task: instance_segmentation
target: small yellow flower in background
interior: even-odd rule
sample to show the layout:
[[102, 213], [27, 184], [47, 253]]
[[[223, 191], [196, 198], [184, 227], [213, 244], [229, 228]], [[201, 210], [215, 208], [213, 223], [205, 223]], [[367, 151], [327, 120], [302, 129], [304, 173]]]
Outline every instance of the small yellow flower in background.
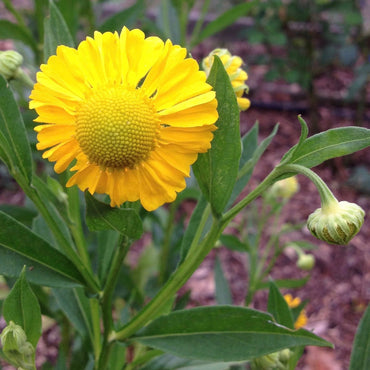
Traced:
[[[303, 308], [300, 313], [295, 323], [294, 324], [295, 329], [299, 329], [307, 324], [307, 318], [305, 310]], [[301, 299], [298, 297], [292, 298], [294, 297], [290, 294], [286, 294], [285, 296], [284, 294], [284, 298], [290, 308], [294, 308], [299, 306], [301, 303]]]
[[228, 74], [235, 93], [237, 98], [239, 109], [243, 111], [248, 109], [250, 106], [250, 100], [242, 97], [244, 92], [248, 93], [249, 87], [244, 83], [248, 78], [247, 74], [241, 67], [243, 64], [243, 60], [238, 56], [232, 56], [230, 52], [226, 49], [219, 49], [219, 48], [212, 51], [207, 57], [203, 59], [202, 66], [208, 77], [213, 63], [213, 56], [216, 55], [219, 57], [223, 64], [225, 69]]
[[186, 49], [155, 37], [146, 38], [143, 32], [137, 29], [131, 31], [124, 27], [121, 33], [94, 33], [94, 37], [81, 42], [77, 49], [64, 46], [58, 46], [56, 56], [52, 56], [37, 75], [37, 81], [31, 94], [30, 108], [37, 110], [38, 116], [35, 121], [45, 123], [34, 128], [38, 133], [37, 150], [46, 150], [42, 156], [55, 164], [55, 172], [62, 173], [76, 158], [76, 162], [70, 170], [76, 172], [68, 181], [67, 186], [77, 185], [83, 191], [87, 189], [90, 193], [109, 194], [112, 206], [120, 206], [123, 202], [140, 200], [145, 209], [154, 210], [166, 202], [172, 202], [185, 187], [185, 177], [189, 176], [190, 167], [196, 160], [199, 153], [205, 152], [210, 148], [216, 121], [218, 117], [215, 93], [206, 81], [206, 76], [194, 59], [186, 57]]

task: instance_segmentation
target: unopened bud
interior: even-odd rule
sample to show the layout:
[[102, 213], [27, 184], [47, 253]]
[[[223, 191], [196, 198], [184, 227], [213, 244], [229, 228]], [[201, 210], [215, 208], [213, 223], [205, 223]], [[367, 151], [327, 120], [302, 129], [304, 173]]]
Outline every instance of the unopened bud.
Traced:
[[313, 255], [301, 253], [298, 258], [297, 263], [297, 267], [298, 267], [303, 270], [309, 271], [310, 270], [314, 267], [315, 263], [315, 259]]
[[0, 338], [3, 348], [3, 352], [9, 362], [18, 367], [27, 370], [31, 370], [35, 369], [34, 360], [34, 356], [35, 350], [31, 343], [27, 341], [27, 337], [22, 327], [16, 324], [12, 321], [10, 321], [9, 325], [5, 327], [0, 336]]
[[345, 201], [338, 202], [334, 201], [318, 209], [310, 215], [307, 222], [307, 226], [311, 233], [317, 238], [332, 244], [343, 245], [348, 244], [351, 239], [358, 233], [364, 221], [365, 213], [363, 209], [356, 204]]
[[280, 198], [287, 199], [291, 198], [299, 189], [299, 184], [295, 175], [291, 177], [275, 182], [269, 190], [269, 194], [274, 197]]
[[9, 51], [0, 51], [0, 73], [5, 79], [9, 81], [9, 80], [17, 78], [20, 72], [20, 67], [23, 63], [23, 59], [22, 55], [17, 52], [12, 50], [7, 50]]
[[280, 361], [279, 356], [280, 358], [279, 352], [275, 352], [255, 359], [251, 362], [251, 369], [254, 370], [274, 370], [278, 369], [281, 370], [286, 369], [286, 366]]
[[212, 51], [207, 57], [203, 59], [202, 66], [207, 76], [209, 75], [211, 69], [213, 64], [214, 56], [217, 55], [220, 59], [223, 64], [226, 71], [229, 77], [236, 96], [239, 109], [244, 111], [250, 107], [250, 100], [242, 97], [244, 92], [248, 93], [249, 87], [244, 83], [248, 78], [247, 74], [241, 67], [244, 61], [238, 56], [232, 56], [230, 52], [226, 49], [217, 48]]

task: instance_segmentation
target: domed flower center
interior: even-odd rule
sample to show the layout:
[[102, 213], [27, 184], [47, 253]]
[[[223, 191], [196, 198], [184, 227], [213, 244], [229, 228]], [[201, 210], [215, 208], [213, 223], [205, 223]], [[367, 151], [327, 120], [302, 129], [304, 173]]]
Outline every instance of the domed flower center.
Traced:
[[150, 153], [155, 147], [160, 125], [154, 106], [149, 99], [139, 90], [122, 87], [112, 87], [95, 91], [80, 107], [77, 115], [76, 126], [76, 137], [82, 150], [87, 156], [90, 162], [97, 164], [105, 168], [132, 168], [148, 158]]

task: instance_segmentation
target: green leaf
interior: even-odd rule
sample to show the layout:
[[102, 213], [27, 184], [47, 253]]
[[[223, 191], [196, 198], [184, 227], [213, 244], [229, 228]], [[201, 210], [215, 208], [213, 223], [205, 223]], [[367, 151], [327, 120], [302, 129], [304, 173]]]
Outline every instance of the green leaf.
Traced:
[[26, 274], [29, 281], [36, 284], [48, 286], [57, 286], [62, 287], [82, 285], [84, 281], [80, 273], [66, 256], [54, 248], [46, 241], [34, 233], [22, 224], [4, 213], [0, 211], [0, 274], [12, 277], [17, 276], [25, 264], [29, 269]]
[[268, 300], [268, 305], [267, 309], [269, 313], [273, 316], [278, 323], [287, 327], [294, 330], [294, 325], [293, 316], [289, 307], [283, 296], [274, 282], [270, 280], [270, 284]]
[[206, 26], [200, 33], [193, 44], [193, 46], [208, 38], [216, 33], [221, 31], [227, 27], [231, 25], [239, 18], [246, 15], [255, 5], [256, 1], [249, 1], [251, 2], [244, 3], [234, 6], [230, 9], [225, 12], [215, 20], [210, 22]]
[[3, 315], [7, 323], [11, 321], [22, 327], [26, 334], [28, 341], [36, 348], [37, 343], [41, 335], [41, 315], [40, 306], [36, 297], [25, 277], [25, 268], [23, 268], [21, 275], [14, 285], [8, 296], [5, 300], [3, 306]]
[[37, 216], [37, 212], [33, 209], [28, 208], [9, 204], [1, 204], [0, 207], [0, 211], [1, 211], [16, 219], [17, 220], [22, 223], [29, 227], [32, 226], [33, 219]]
[[143, 0], [139, 0], [134, 3], [134, 5], [114, 14], [114, 15], [104, 21], [104, 23], [98, 29], [102, 32], [112, 31], [110, 32], [118, 31], [120, 32], [124, 25], [128, 28], [134, 27], [138, 19], [143, 15], [145, 8]]
[[67, 25], [61, 13], [57, 7], [52, 0], [49, 0], [49, 9], [50, 13], [48, 17], [45, 18], [44, 25], [44, 61], [46, 62], [48, 58], [56, 53], [57, 46], [62, 45], [74, 47], [74, 41], [71, 35]]
[[7, 39], [18, 40], [22, 42], [31, 47], [33, 51], [37, 52], [37, 44], [34, 38], [30, 32], [26, 29], [16, 24], [4, 19], [0, 19], [0, 39]]
[[180, 264], [184, 261], [188, 253], [190, 247], [193, 241], [198, 228], [206, 208], [208, 204], [205, 198], [201, 196], [192, 214], [188, 225], [185, 231], [182, 241], [180, 249]]
[[308, 127], [304, 119], [299, 115], [298, 118], [299, 122], [301, 125], [301, 133], [300, 137], [299, 142], [286, 153], [283, 157], [280, 163], [284, 163], [289, 162], [289, 161], [297, 150], [301, 148], [302, 144], [304, 143], [307, 138], [308, 134]]
[[30, 146], [27, 137], [26, 131], [23, 120], [13, 95], [4, 78], [0, 74], [0, 94], [1, 98], [0, 103], [0, 155], [5, 156], [1, 158], [8, 167], [13, 176], [21, 175], [27, 183], [31, 183], [32, 173], [32, 162]]
[[217, 304], [221, 305], [225, 305], [232, 304], [232, 297], [229, 284], [227, 280], [224, 275], [221, 264], [218, 257], [216, 257], [215, 262], [214, 270], [215, 280], [215, 292], [216, 300]]
[[350, 154], [370, 146], [370, 129], [359, 127], [350, 126], [348, 127], [344, 127], [332, 129], [323, 132], [310, 137], [303, 142], [298, 149], [294, 151], [288, 163], [297, 164], [308, 167], [314, 167], [329, 159]]
[[[299, 288], [305, 285], [309, 279], [310, 275], [300, 279], [286, 279], [274, 280], [274, 282], [278, 288]], [[257, 290], [261, 290], [265, 289], [269, 287], [270, 283], [269, 281], [265, 282], [260, 282], [257, 286]]]
[[238, 173], [239, 165], [239, 161], [241, 154], [241, 147], [239, 123], [240, 116], [235, 94], [230, 82], [229, 78], [219, 58], [215, 56], [212, 68], [209, 76], [207, 82], [211, 84], [216, 92], [216, 97], [218, 101], [218, 109], [219, 117], [216, 123], [217, 129], [214, 133], [214, 137], [211, 144], [211, 149], [206, 153], [199, 154], [197, 162], [193, 165], [194, 173], [198, 181], [200, 187], [204, 195], [210, 203], [214, 214], [219, 217], [224, 209], [231, 195]]
[[90, 230], [95, 231], [106, 230], [111, 229], [116, 231], [133, 239], [139, 239], [143, 231], [142, 222], [136, 211], [134, 209], [126, 208], [122, 209], [118, 208], [114, 208], [96, 199], [89, 193], [85, 191], [86, 209], [86, 223]]
[[242, 252], [246, 252], [249, 250], [248, 249], [247, 245], [234, 235], [232, 234], [222, 234], [219, 239], [222, 244], [223, 245], [229, 249], [235, 251]]
[[240, 168], [238, 173], [237, 182], [236, 182], [231, 196], [229, 201], [228, 206], [231, 206], [240, 193], [246, 186], [252, 174], [254, 168], [257, 163], [269, 145], [276, 134], [279, 126], [276, 124], [270, 135], [267, 137], [257, 146], [258, 132], [258, 123], [256, 123], [250, 132], [242, 138], [243, 150], [242, 157], [240, 161]]
[[230, 363], [211, 363], [202, 361], [192, 360], [182, 358], [174, 356], [170, 354], [164, 354], [157, 357], [148, 362], [142, 367], [140, 367], [140, 370], [230, 370]]
[[370, 369], [370, 339], [369, 335], [370, 329], [370, 306], [369, 304], [360, 322], [356, 333], [352, 351], [351, 355], [350, 366], [349, 370], [365, 370]]
[[52, 292], [56, 299], [56, 301], [61, 310], [63, 311], [68, 319], [83, 338], [89, 338], [93, 341], [93, 335], [91, 315], [90, 307], [88, 299], [85, 294], [83, 288], [64, 289], [66, 288], [53, 288]]
[[207, 361], [243, 361], [287, 348], [304, 345], [332, 346], [330, 343], [303, 329], [293, 331], [275, 323], [272, 317], [268, 314], [247, 308], [234, 306], [209, 306], [173, 312], [166, 316], [162, 316], [152, 322], [146, 327], [138, 332], [137, 336], [133, 338], [141, 343], [173, 354], [182, 357]]

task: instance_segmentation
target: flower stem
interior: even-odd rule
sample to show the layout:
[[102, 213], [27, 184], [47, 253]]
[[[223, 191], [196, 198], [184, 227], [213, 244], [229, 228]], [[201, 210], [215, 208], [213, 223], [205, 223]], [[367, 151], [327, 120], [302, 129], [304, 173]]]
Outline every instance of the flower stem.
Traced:
[[110, 341], [119, 340], [124, 340], [128, 338], [145, 325], [157, 315], [159, 314], [168, 301], [190, 277], [198, 267], [212, 248], [222, 232], [223, 228], [219, 221], [219, 220], [214, 219], [210, 230], [203, 241], [200, 244], [197, 249], [194, 249], [193, 253], [189, 253], [186, 259], [169, 279], [156, 296], [149, 302], [147, 306], [125, 326], [120, 330], [116, 332], [112, 332], [109, 338]]

